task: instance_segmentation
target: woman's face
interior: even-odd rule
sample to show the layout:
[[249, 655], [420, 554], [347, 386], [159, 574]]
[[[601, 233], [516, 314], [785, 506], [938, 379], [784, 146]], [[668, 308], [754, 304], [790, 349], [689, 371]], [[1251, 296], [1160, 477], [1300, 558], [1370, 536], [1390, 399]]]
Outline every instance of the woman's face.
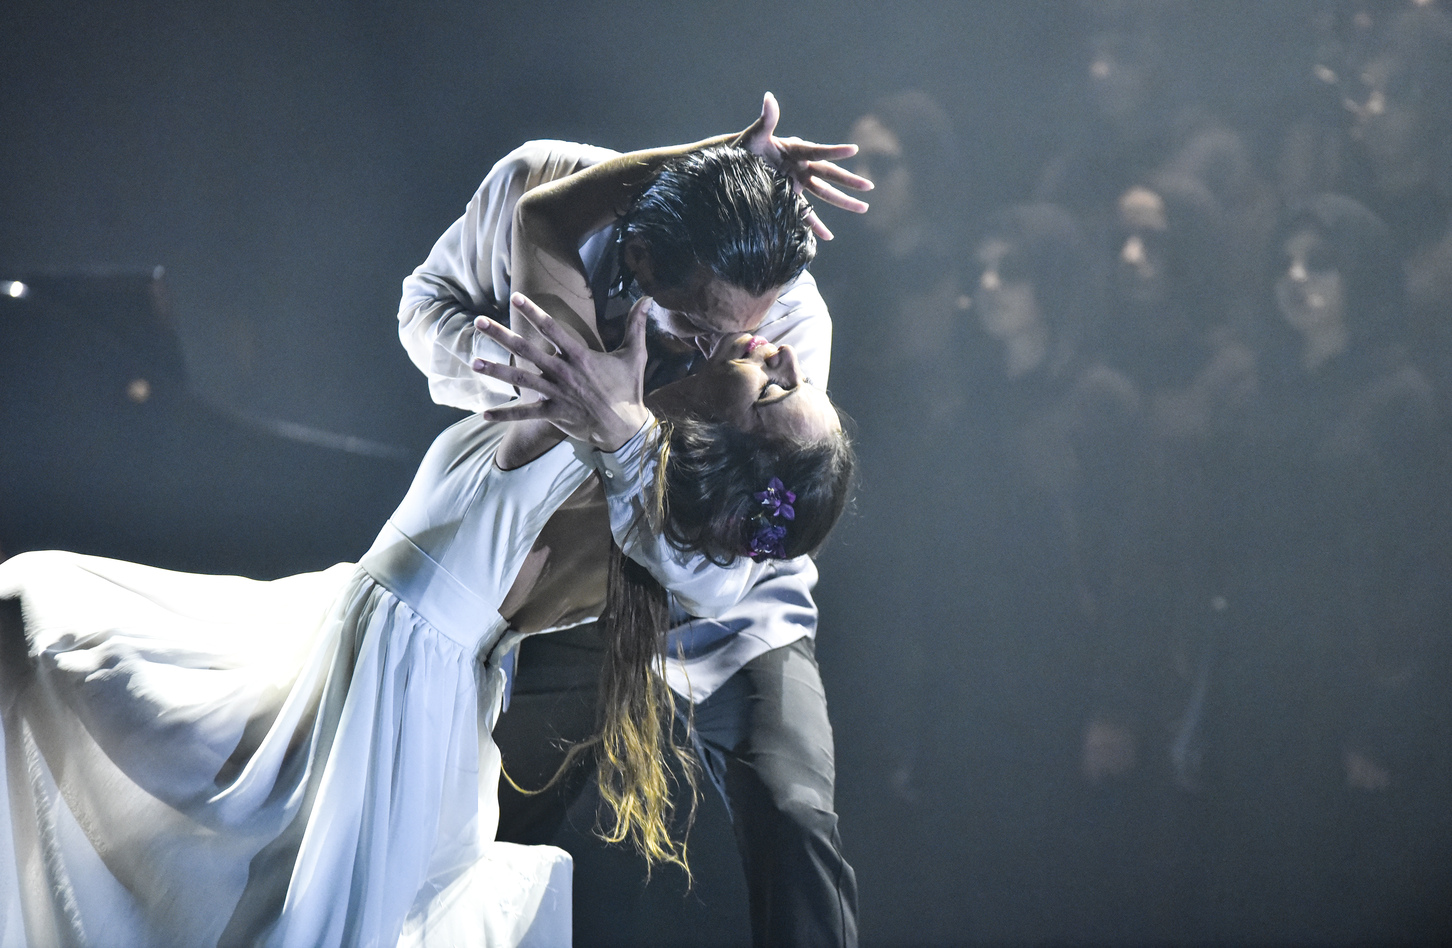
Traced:
[[1035, 332], [1042, 327], [1042, 319], [1034, 288], [1012, 244], [1000, 239], [990, 238], [980, 244], [976, 256], [980, 274], [974, 300], [980, 323], [986, 334], [997, 341], [1004, 342]]
[[1343, 327], [1345, 317], [1345, 292], [1342, 274], [1335, 266], [1321, 237], [1314, 229], [1306, 228], [1293, 233], [1284, 246], [1285, 267], [1278, 278], [1275, 287], [1276, 302], [1283, 318], [1304, 337]]
[[795, 437], [808, 441], [819, 441], [841, 429], [838, 417], [825, 393], [805, 381], [791, 346], [778, 347], [757, 336], [742, 333], [720, 337], [702, 368], [683, 379], [656, 390], [646, 397], [647, 406], [663, 415], [692, 415], [710, 421], [728, 423], [742, 430]]

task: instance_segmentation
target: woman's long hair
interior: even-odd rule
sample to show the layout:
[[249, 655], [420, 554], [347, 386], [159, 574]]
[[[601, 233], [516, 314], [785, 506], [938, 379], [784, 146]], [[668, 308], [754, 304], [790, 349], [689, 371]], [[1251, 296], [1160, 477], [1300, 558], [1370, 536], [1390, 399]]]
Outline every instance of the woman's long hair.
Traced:
[[[607, 644], [606, 660], [601, 672], [596, 747], [598, 792], [610, 810], [611, 825], [596, 828], [606, 842], [631, 841], [651, 865], [661, 861], [678, 864], [690, 875], [685, 844], [695, 815], [699, 766], [689, 748], [676, 742], [674, 730], [675, 696], [664, 680], [665, 635], [669, 627], [667, 593], [648, 570], [631, 560], [612, 541], [607, 582], [606, 607], [599, 624]], [[690, 807], [679, 843], [670, 831], [674, 816], [672, 759], [690, 788]]]
[[[650, 863], [671, 861], [687, 871], [686, 838], [694, 817], [699, 766], [689, 748], [677, 743], [674, 735], [675, 697], [663, 677], [669, 617], [666, 592], [645, 568], [628, 559], [613, 543], [601, 629], [608, 644], [601, 680], [598, 736], [572, 750], [561, 773], [577, 751], [595, 745], [600, 796], [610, 809], [610, 825], [596, 828], [607, 842], [631, 841]], [[746, 553], [761, 505], [755, 496], [774, 476], [795, 494], [795, 515], [782, 546], [787, 557], [795, 557], [818, 549], [847, 504], [855, 463], [850, 440], [843, 431], [819, 443], [750, 435], [729, 426], [680, 418], [660, 425], [654, 495], [648, 509], [652, 524], [677, 549], [702, 553], [721, 565]], [[670, 831], [673, 817], [671, 761], [675, 760], [690, 790], [691, 805], [679, 843]]]

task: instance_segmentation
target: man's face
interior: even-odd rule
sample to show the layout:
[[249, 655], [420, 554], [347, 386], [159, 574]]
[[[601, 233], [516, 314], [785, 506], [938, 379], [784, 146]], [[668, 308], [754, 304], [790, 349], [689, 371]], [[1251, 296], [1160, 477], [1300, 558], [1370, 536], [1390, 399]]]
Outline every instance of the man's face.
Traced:
[[723, 335], [753, 332], [762, 322], [782, 291], [782, 286], [774, 287], [759, 295], [755, 295], [718, 277], [704, 267], [699, 267], [682, 286], [664, 287], [657, 284], [647, 262], [635, 267], [636, 279], [642, 293], [652, 298], [649, 317], [660, 330], [678, 338], [705, 354], [709, 354]]
[[1018, 257], [1018, 249], [1004, 239], [989, 238], [981, 243], [976, 253], [980, 274], [975, 301], [981, 327], [991, 338], [1004, 342], [1040, 331], [1044, 324], [1036, 297], [1035, 288]]
[[1345, 326], [1345, 289], [1342, 275], [1329, 258], [1329, 253], [1319, 235], [1312, 229], [1300, 229], [1289, 238], [1284, 249], [1286, 264], [1275, 285], [1275, 297], [1282, 317], [1305, 338], [1338, 331]]

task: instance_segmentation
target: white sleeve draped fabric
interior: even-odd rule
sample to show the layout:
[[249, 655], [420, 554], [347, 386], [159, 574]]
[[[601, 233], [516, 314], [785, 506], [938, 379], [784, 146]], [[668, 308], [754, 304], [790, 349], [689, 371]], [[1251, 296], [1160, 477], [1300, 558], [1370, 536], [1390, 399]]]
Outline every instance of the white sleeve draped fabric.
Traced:
[[506, 626], [497, 609], [544, 522], [594, 470], [594, 459], [565, 443], [518, 470], [500, 471], [492, 462], [502, 431], [474, 416], [446, 430], [431, 448], [409, 493], [362, 562], [270, 582], [179, 573], [70, 553], [25, 553], [0, 565], [0, 795], [0, 945], [140, 946], [556, 946], [570, 943], [570, 857], [558, 849], [496, 843], [498, 755], [490, 736], [504, 680], [497, 661]]
[[467, 205], [464, 214], [443, 233], [422, 265], [404, 280], [398, 317], [400, 338], [413, 363], [426, 375], [434, 402], [471, 411], [483, 411], [515, 398], [512, 386], [472, 371], [473, 358], [508, 363], [511, 354], [474, 329], [474, 319], [481, 314], [507, 320], [511, 273], [511, 231], [515, 204], [526, 191], [618, 155], [607, 149], [561, 141], [533, 141], [516, 148], [493, 167]]
[[599, 465], [614, 540], [627, 557], [646, 567], [682, 608], [694, 615], [715, 616], [738, 604], [751, 588], [761, 568], [748, 559], [739, 557], [728, 566], [718, 566], [699, 554], [680, 552], [653, 529], [645, 506], [658, 465], [658, 426], [650, 421], [615, 453], [599, 455]]

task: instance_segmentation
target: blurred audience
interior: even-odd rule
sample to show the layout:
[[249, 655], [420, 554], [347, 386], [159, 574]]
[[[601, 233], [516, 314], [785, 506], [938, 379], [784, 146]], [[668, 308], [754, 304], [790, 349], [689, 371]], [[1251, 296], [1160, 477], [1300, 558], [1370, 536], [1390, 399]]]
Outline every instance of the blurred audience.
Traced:
[[1287, 212], [1270, 259], [1258, 400], [1233, 450], [1221, 451], [1209, 468], [1225, 496], [1205, 533], [1213, 538], [1222, 566], [1221, 597], [1228, 610], [1212, 655], [1205, 779], [1213, 870], [1207, 887], [1244, 908], [1224, 937], [1324, 941], [1386, 937], [1366, 909], [1388, 910], [1386, 856], [1408, 840], [1400, 833], [1387, 834], [1356, 808], [1364, 794], [1388, 795], [1383, 813], [1405, 816], [1446, 792], [1427, 755], [1446, 732], [1433, 725], [1442, 702], [1433, 655], [1447, 613], [1438, 508], [1440, 483], [1435, 406], [1430, 384], [1407, 359], [1403, 278], [1389, 230], [1365, 205], [1342, 195], [1321, 195]]
[[[958, 434], [955, 466], [968, 472], [967, 488], [956, 501], [964, 509], [966, 569], [952, 580], [955, 621], [945, 631], [933, 692], [945, 696], [934, 723], [925, 783], [936, 812], [953, 812], [935, 845], [945, 854], [969, 838], [987, 877], [1016, 892], [1071, 893], [1082, 862], [1062, 852], [1067, 815], [1075, 811], [1077, 735], [1091, 681], [1084, 673], [1102, 637], [1122, 637], [1135, 589], [1131, 557], [1138, 529], [1137, 492], [1141, 397], [1132, 381], [1097, 359], [1088, 336], [1099, 323], [1095, 249], [1070, 211], [1050, 203], [1011, 206], [987, 219], [964, 262], [972, 292], [972, 360], [972, 410]], [[1084, 918], [1074, 899], [1049, 897], [1040, 903], [1059, 907], [1040, 921], [1054, 942], [1084, 936]], [[954, 804], [971, 787], [972, 804]]]
[[[964, 218], [956, 212], [951, 197], [963, 189], [956, 132], [944, 108], [924, 92], [907, 91], [879, 99], [851, 125], [850, 138], [861, 146], [852, 169], [873, 179], [872, 212], [839, 228], [852, 237], [837, 242], [839, 252], [815, 268], [830, 305], [862, 330], [835, 335], [831, 391], [857, 421], [859, 441], [872, 446], [860, 461], [859, 514], [841, 542], [852, 547], [839, 569], [854, 584], [879, 590], [857, 620], [892, 637], [893, 646], [879, 655], [874, 673], [922, 683], [939, 657], [933, 654], [944, 636], [959, 623], [945, 597], [921, 595], [911, 580], [935, 571], [960, 569], [962, 528], [955, 518], [964, 487], [954, 454], [970, 403], [959, 359], [964, 348], [966, 304], [957, 264]], [[885, 789], [899, 802], [912, 807], [922, 804], [918, 775], [926, 729], [917, 692], [890, 688], [883, 693], [877, 732], [863, 736], [878, 749]], [[874, 576], [900, 576], [903, 581], [877, 584]]]
[[[1026, 202], [986, 213], [975, 210], [947, 108], [918, 91], [876, 101], [852, 127], [860, 171], [878, 182], [871, 215], [817, 267], [839, 320], [834, 388], [859, 421], [864, 478], [852, 581], [871, 584], [878, 607], [860, 620], [893, 637], [872, 671], [896, 682], [881, 699], [881, 792], [922, 816], [916, 842], [934, 857], [943, 932], [970, 931], [985, 940], [1414, 942], [1448, 932], [1438, 910], [1452, 894], [1452, 830], [1443, 811], [1452, 788], [1452, 482], [1452, 18], [1433, 1], [1351, 0], [1309, 5], [1289, 61], [1309, 64], [1303, 81], [1263, 95], [1284, 105], [1233, 125], [1213, 116], [1184, 57], [1189, 6], [1173, 0], [1086, 1], [1082, 120], [1047, 158]], [[1016, 920], [995, 892], [1041, 909]], [[891, 377], [865, 367], [887, 351]]]

